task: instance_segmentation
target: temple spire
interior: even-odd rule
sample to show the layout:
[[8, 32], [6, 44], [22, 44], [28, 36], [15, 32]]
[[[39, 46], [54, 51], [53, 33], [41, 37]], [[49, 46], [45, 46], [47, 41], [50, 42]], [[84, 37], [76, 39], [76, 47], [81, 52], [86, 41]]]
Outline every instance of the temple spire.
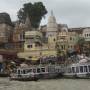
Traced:
[[28, 14], [27, 13], [26, 22], [25, 20], [25, 25], [28, 30], [31, 30], [31, 24], [30, 19]]
[[54, 16], [53, 11], [52, 9], [51, 12], [51, 16]]
[[51, 9], [51, 14], [48, 19], [47, 30], [48, 31], [52, 31], [50, 32], [54, 31], [57, 31], [57, 26], [56, 19], [54, 15], [52, 10]]

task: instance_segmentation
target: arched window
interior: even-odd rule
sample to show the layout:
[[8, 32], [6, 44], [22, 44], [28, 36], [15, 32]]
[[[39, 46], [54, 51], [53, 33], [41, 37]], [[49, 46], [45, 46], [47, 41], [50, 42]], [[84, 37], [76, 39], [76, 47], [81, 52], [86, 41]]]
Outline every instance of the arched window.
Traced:
[[53, 40], [54, 41], [56, 41], [55, 37]]
[[85, 38], [87, 36], [85, 33]]
[[72, 40], [72, 37], [70, 37], [70, 40]]
[[27, 45], [27, 48], [32, 48], [32, 45]]
[[90, 34], [89, 35], [90, 37]]

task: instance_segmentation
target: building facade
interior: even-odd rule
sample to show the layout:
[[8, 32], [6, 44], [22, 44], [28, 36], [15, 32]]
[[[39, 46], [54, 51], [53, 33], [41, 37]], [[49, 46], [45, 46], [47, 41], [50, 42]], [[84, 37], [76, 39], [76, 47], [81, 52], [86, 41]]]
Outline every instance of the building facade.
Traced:
[[1, 13], [0, 16], [0, 50], [3, 49], [9, 51], [7, 50], [15, 51], [17, 52], [17, 56], [20, 58], [23, 58], [27, 60], [34, 60], [32, 61], [40, 60], [40, 58], [51, 57], [57, 57], [57, 47], [59, 47], [60, 52], [61, 50], [61, 55], [66, 54], [67, 54], [67, 51], [74, 50], [77, 45], [79, 38], [82, 37], [86, 39], [84, 40], [90, 42], [90, 28], [85, 28], [87, 27], [81, 28], [67, 28], [69, 27], [65, 24], [57, 24], [56, 19], [52, 11], [51, 14], [48, 19], [47, 25], [42, 26], [38, 29], [37, 30], [33, 28], [32, 28], [30, 20], [28, 14], [25, 22], [21, 23], [18, 22], [13, 25], [9, 16], [7, 13]]
[[65, 24], [57, 24], [55, 16], [54, 16], [52, 11], [50, 16], [49, 16], [47, 25], [41, 27], [40, 29], [36, 30], [32, 29], [32, 30], [27, 29], [29, 30], [25, 32], [25, 38], [24, 47], [24, 51], [19, 53], [18, 52], [18, 56], [21, 58], [24, 58], [30, 60], [39, 60], [42, 56], [42, 58], [45, 57], [56, 57], [57, 55], [57, 42], [59, 46], [59, 50], [60, 49], [62, 53], [60, 54], [62, 55], [67, 53], [67, 50], [70, 50], [75, 48], [75, 46], [77, 43], [79, 36], [80, 35], [76, 32], [71, 30], [71, 29], [69, 30], [67, 25]]
[[6, 13], [0, 13], [0, 48], [3, 49], [7, 49], [12, 46], [8, 43], [10, 43], [12, 38], [11, 39], [13, 32], [13, 27], [14, 27], [12, 22], [11, 21], [10, 16]]

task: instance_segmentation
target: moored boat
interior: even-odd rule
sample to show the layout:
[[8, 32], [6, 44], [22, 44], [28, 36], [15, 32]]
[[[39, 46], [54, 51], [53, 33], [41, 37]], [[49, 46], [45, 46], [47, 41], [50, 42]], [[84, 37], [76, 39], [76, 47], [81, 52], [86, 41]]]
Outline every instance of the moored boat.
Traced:
[[38, 79], [38, 73], [35, 72], [36, 69], [32, 67], [33, 68], [19, 68], [21, 67], [18, 68], [13, 70], [10, 75], [10, 80], [14, 80], [25, 81], [31, 81], [32, 80], [37, 81]]
[[90, 59], [88, 58], [83, 58], [77, 63], [76, 63], [69, 65], [65, 68], [64, 76], [70, 78], [90, 78]]
[[49, 79], [58, 77], [61, 72], [61, 67], [60, 66], [52, 65], [43, 66], [37, 65], [39, 66], [34, 66], [28, 67], [24, 68], [26, 67], [22, 68], [20, 67], [12, 71], [10, 75], [10, 80], [22, 80], [23, 81], [32, 80], [45, 79]]

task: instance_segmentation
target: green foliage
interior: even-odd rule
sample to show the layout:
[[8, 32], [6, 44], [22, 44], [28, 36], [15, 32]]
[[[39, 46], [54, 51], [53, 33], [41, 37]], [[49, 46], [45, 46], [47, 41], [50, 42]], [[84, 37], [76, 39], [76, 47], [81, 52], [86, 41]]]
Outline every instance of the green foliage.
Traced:
[[29, 17], [31, 22], [31, 26], [34, 28], [38, 28], [40, 24], [42, 17], [45, 17], [45, 14], [47, 14], [47, 11], [45, 7], [42, 2], [35, 2], [34, 4], [30, 3], [27, 3], [22, 6], [24, 7], [20, 9], [18, 13], [18, 17], [20, 22], [22, 22], [23, 21], [24, 23], [27, 15], [27, 13]]
[[85, 39], [83, 38], [79, 38], [78, 43], [78, 45], [83, 46], [85, 43]]
[[81, 54], [82, 52], [83, 54], [83, 51], [85, 43], [85, 39], [83, 38], [79, 38], [78, 42], [77, 43], [79, 46]]

